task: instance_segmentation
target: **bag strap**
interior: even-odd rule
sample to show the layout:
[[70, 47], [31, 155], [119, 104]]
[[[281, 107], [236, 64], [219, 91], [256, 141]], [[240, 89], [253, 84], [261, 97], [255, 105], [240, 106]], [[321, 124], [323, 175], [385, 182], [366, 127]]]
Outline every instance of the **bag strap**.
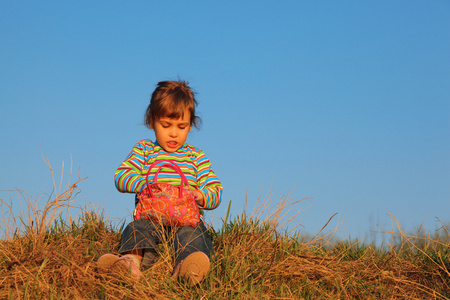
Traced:
[[150, 166], [146, 175], [146, 181], [150, 196], [153, 197], [153, 195], [148, 178], [151, 170], [155, 165], [159, 163], [164, 163], [158, 167], [157, 171], [154, 177], [154, 183], [157, 183], [158, 176], [160, 172], [162, 167], [173, 169], [181, 178], [180, 186], [179, 191], [179, 198], [182, 198], [183, 194], [183, 186], [188, 187], [189, 185], [187, 180], [180, 167], [174, 163], [168, 160], [161, 160], [157, 161], [154, 161]]

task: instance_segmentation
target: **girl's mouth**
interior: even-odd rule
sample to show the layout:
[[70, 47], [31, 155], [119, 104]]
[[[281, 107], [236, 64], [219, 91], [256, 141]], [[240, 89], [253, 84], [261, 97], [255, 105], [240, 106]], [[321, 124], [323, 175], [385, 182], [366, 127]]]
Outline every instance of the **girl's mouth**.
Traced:
[[167, 143], [168, 147], [172, 148], [176, 148], [178, 144], [176, 141], [170, 141], [168, 142]]

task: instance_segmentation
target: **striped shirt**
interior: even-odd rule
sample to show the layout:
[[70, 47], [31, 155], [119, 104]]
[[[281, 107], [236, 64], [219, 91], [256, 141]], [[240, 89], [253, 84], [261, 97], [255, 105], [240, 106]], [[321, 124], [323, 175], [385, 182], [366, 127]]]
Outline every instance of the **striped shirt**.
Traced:
[[[199, 190], [204, 196], [205, 203], [202, 209], [210, 210], [215, 208], [220, 204], [223, 188], [219, 180], [211, 168], [210, 160], [205, 156], [203, 151], [190, 145], [185, 144], [174, 153], [167, 152], [156, 142], [146, 139], [135, 144], [130, 153], [122, 164], [120, 165], [115, 173], [115, 183], [116, 187], [120, 192], [137, 193], [141, 192], [146, 186], [146, 176], [149, 171], [148, 182], [153, 184], [155, 175], [160, 165], [164, 164], [164, 161], [169, 161], [178, 165], [185, 176], [191, 190]], [[181, 179], [174, 169], [162, 167], [157, 178], [157, 182], [164, 182], [176, 185], [180, 185]], [[155, 160], [156, 163], [153, 168], [149, 170], [150, 166]]]

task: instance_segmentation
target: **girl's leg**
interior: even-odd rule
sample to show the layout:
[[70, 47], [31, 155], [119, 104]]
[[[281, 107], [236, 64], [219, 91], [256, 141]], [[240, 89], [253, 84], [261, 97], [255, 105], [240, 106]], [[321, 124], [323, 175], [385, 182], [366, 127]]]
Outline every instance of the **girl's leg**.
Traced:
[[179, 274], [186, 279], [192, 284], [196, 284], [202, 281], [208, 272], [210, 264], [210, 260], [214, 252], [212, 241], [202, 220], [195, 228], [189, 227], [189, 226], [180, 228], [176, 233], [174, 242], [175, 254], [175, 266], [173, 278], [176, 278]]
[[149, 249], [156, 250], [160, 239], [160, 233], [153, 222], [149, 220], [145, 219], [139, 219], [141, 220], [136, 220], [128, 224], [122, 234], [120, 247], [118, 251], [121, 254], [125, 254], [133, 252], [133, 254], [142, 254], [142, 251]]
[[112, 254], [106, 254], [100, 257], [96, 264], [99, 268], [108, 270], [117, 267], [130, 271], [131, 275], [138, 278], [142, 276], [142, 274], [139, 269], [141, 267], [149, 267], [156, 259], [156, 248], [159, 241], [159, 233], [154, 224], [151, 221], [144, 219], [134, 221], [127, 225], [122, 234], [121, 241], [121, 245], [118, 252], [124, 256], [120, 257]]
[[158, 255], [156, 250], [161, 238], [162, 230], [160, 227], [155, 225], [152, 221], [145, 219], [140, 219], [132, 222], [126, 227], [122, 234], [121, 245], [118, 252], [123, 255], [130, 254], [139, 259], [141, 263], [141, 267], [145, 269], [150, 267], [156, 260]]
[[175, 265], [179, 264], [183, 260], [188, 256], [193, 253], [198, 251], [202, 252], [207, 255], [209, 260], [214, 253], [213, 244], [207, 229], [203, 221], [199, 221], [201, 222], [194, 228], [189, 226], [182, 227], [176, 232], [174, 241], [175, 255], [176, 261]]

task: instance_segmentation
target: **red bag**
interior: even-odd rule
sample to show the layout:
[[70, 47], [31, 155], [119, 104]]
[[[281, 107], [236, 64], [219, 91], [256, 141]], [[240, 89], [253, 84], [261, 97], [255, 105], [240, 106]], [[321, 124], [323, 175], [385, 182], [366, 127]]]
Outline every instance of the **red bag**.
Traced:
[[[200, 215], [198, 205], [194, 196], [188, 189], [188, 182], [181, 170], [179, 166], [169, 161], [155, 161], [150, 167], [146, 177], [147, 186], [144, 189], [138, 196], [139, 201], [134, 211], [134, 220], [145, 218], [157, 222], [163, 225], [180, 227], [185, 226], [195, 227], [200, 222]], [[168, 183], [157, 183], [157, 177], [162, 167], [173, 168], [181, 178], [181, 182], [179, 187]], [[157, 162], [165, 162], [158, 169], [154, 177], [154, 183], [150, 184], [148, 178], [150, 171]]]

